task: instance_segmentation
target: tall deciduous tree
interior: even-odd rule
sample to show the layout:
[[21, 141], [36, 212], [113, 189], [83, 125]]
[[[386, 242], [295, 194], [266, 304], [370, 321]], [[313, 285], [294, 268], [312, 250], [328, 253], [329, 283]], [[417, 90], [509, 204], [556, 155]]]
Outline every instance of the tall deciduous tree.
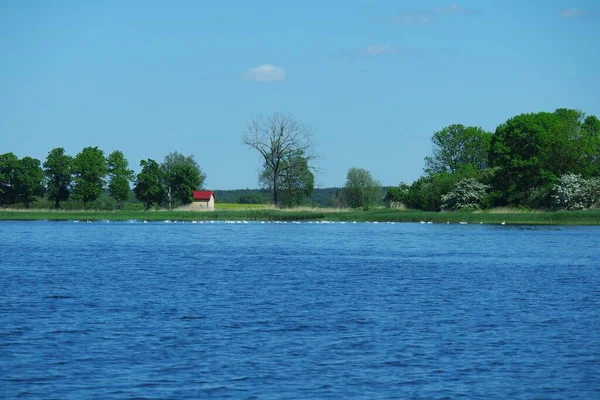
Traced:
[[172, 208], [173, 204], [190, 204], [193, 200], [192, 195], [192, 191], [196, 189], [200, 189], [203, 185], [206, 175], [204, 174], [192, 155], [186, 156], [177, 152], [171, 152], [165, 158], [161, 166], [167, 198], [169, 204], [169, 208]]
[[371, 206], [377, 203], [381, 194], [381, 185], [372, 177], [370, 172], [364, 169], [358, 168], [350, 168], [347, 174], [346, 184], [344, 188], [344, 197], [348, 206], [354, 208]]
[[60, 202], [68, 200], [70, 193], [70, 187], [72, 179], [71, 171], [72, 157], [66, 154], [64, 148], [55, 148], [49, 152], [46, 160], [43, 165], [47, 183], [46, 190], [46, 195], [49, 200], [54, 201], [54, 208], [60, 208]]
[[[279, 179], [280, 184], [279, 195], [280, 205], [287, 207], [292, 207], [301, 204], [305, 198], [311, 195], [314, 190], [314, 175], [310, 169], [307, 160], [300, 154], [292, 156], [290, 159], [285, 159], [282, 163], [283, 167]], [[272, 178], [273, 174], [269, 167], [265, 165], [259, 180], [263, 187], [272, 191], [272, 186], [273, 182]]]
[[27, 208], [29, 208], [31, 203], [36, 201], [38, 197], [43, 196], [44, 192], [44, 174], [40, 160], [29, 157], [24, 157], [23, 159], [19, 160], [16, 177], [16, 198], [17, 202], [21, 202]]
[[538, 188], [548, 186], [557, 180], [559, 176], [570, 173], [586, 176], [595, 175], [599, 170], [595, 161], [599, 160], [600, 148], [595, 118], [584, 118], [584, 114], [577, 110], [559, 109], [552, 113], [544, 112], [533, 114], [521, 114], [500, 125], [493, 136], [490, 152], [490, 161], [497, 170], [493, 179], [493, 187], [499, 194], [496, 205], [519, 205], [525, 203], [530, 192]]
[[585, 176], [595, 176], [600, 177], [600, 121], [594, 114], [586, 117], [582, 125], [582, 129], [584, 144], [583, 164], [585, 168], [580, 172]]
[[108, 188], [110, 196], [116, 200], [120, 209], [124, 202], [128, 199], [130, 187], [129, 183], [133, 178], [133, 170], [129, 169], [127, 160], [121, 151], [115, 150], [107, 158], [107, 170], [109, 178]]
[[16, 182], [19, 159], [15, 154], [11, 153], [0, 154], [0, 206], [11, 205], [15, 203], [16, 197]]
[[146, 210], [149, 210], [152, 205], [159, 204], [164, 200], [165, 194], [163, 186], [163, 171], [157, 162], [151, 159], [140, 161], [141, 171], [137, 176], [134, 187], [135, 198], [144, 203]]
[[73, 170], [75, 187], [73, 194], [75, 198], [80, 200], [87, 204], [96, 200], [101, 194], [104, 187], [107, 171], [106, 160], [103, 151], [95, 147], [86, 147], [73, 159]]
[[[287, 170], [298, 169], [303, 162], [310, 166], [310, 162], [315, 158], [313, 136], [313, 128], [294, 119], [293, 115], [276, 113], [265, 118], [260, 117], [248, 123], [243, 139], [243, 143], [258, 151], [263, 159], [263, 170], [259, 176], [259, 181], [267, 180], [272, 191], [273, 205], [280, 206], [281, 177]], [[296, 157], [299, 153], [303, 157]]]
[[477, 127], [466, 127], [460, 124], [454, 124], [446, 127], [439, 131], [434, 133], [432, 140], [434, 146], [433, 155], [425, 158], [426, 172], [430, 174], [443, 173], [455, 173], [466, 167], [480, 170], [484, 170], [488, 165], [488, 155], [491, 138], [491, 133], [487, 132], [481, 128]]

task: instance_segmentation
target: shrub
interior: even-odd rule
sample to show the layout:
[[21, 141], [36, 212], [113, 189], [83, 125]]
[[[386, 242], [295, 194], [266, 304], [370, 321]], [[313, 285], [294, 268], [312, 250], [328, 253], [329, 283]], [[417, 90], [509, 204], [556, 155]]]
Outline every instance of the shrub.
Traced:
[[479, 209], [489, 187], [473, 178], [465, 178], [456, 183], [451, 191], [441, 196], [443, 210]]
[[598, 178], [586, 179], [577, 174], [565, 174], [560, 177], [558, 182], [554, 187], [552, 197], [554, 206], [559, 209], [572, 210], [579, 210], [588, 208], [599, 200], [598, 187]]

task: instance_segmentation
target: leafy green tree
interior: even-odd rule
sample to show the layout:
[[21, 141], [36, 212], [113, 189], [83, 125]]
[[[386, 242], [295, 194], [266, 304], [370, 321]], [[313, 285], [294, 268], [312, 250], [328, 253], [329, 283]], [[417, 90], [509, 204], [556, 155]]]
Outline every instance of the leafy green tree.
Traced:
[[395, 187], [389, 188], [386, 193], [384, 199], [388, 207], [393, 208], [401, 206], [406, 206], [408, 198], [409, 190], [411, 186], [403, 182], [399, 186]]
[[103, 151], [95, 147], [86, 147], [74, 158], [72, 166], [72, 171], [74, 175], [74, 181], [75, 185], [73, 197], [88, 204], [98, 199], [101, 194], [104, 187], [107, 171], [106, 160]]
[[442, 207], [442, 196], [450, 192], [461, 179], [470, 178], [486, 177], [486, 174], [478, 171], [471, 167], [465, 167], [462, 171], [455, 173], [441, 173], [424, 176], [418, 179], [409, 187], [404, 196], [406, 208], [418, 209], [428, 211], [440, 211]]
[[526, 204], [531, 193], [535, 193], [537, 189], [547, 187], [556, 181], [559, 176], [570, 173], [592, 175], [598, 170], [597, 163], [600, 147], [597, 139], [595, 118], [584, 118], [584, 114], [577, 110], [559, 109], [552, 113], [544, 112], [533, 114], [521, 114], [500, 125], [493, 136], [490, 152], [490, 163], [498, 170], [492, 182], [497, 195], [496, 205], [521, 205]]
[[38, 197], [44, 196], [44, 172], [41, 166], [40, 160], [29, 157], [25, 157], [18, 162], [15, 184], [16, 201], [24, 204], [25, 208], [29, 208], [31, 203], [36, 201]]
[[460, 124], [454, 124], [446, 127], [439, 131], [434, 133], [432, 140], [434, 145], [433, 152], [433, 156], [424, 158], [426, 166], [425, 170], [428, 174], [445, 173], [455, 173], [468, 166], [480, 171], [485, 170], [488, 166], [488, 155], [491, 138], [491, 133], [487, 132], [481, 128], [477, 127], [466, 127]]
[[[289, 207], [300, 205], [305, 199], [313, 193], [314, 189], [314, 175], [308, 165], [308, 161], [303, 157], [301, 153], [297, 153], [281, 161], [281, 171], [279, 177], [279, 198], [280, 206]], [[266, 189], [272, 191], [273, 180], [272, 179], [273, 173], [268, 165], [264, 165], [264, 168], [259, 180], [262, 186]]]
[[163, 170], [157, 162], [151, 159], [140, 161], [141, 171], [137, 176], [134, 187], [135, 198], [144, 203], [146, 211], [155, 204], [159, 204], [164, 200], [165, 194], [163, 186]]
[[[301, 164], [309, 164], [314, 158], [313, 128], [298, 121], [290, 114], [275, 113], [265, 118], [260, 117], [247, 124], [246, 132], [243, 139], [245, 144], [258, 151], [263, 159], [263, 169], [259, 175], [259, 182], [265, 186], [271, 188], [273, 203], [278, 208], [281, 202], [280, 195], [282, 176], [286, 174], [286, 170], [296, 170], [287, 175], [292, 176], [303, 168]], [[301, 157], [297, 157], [300, 153]]]
[[193, 190], [202, 188], [206, 176], [192, 156], [185, 156], [177, 152], [171, 152], [165, 158], [161, 166], [163, 173], [163, 177], [169, 208], [172, 208], [173, 204], [188, 204], [193, 201], [192, 192]]
[[55, 148], [49, 152], [46, 160], [43, 165], [47, 183], [46, 190], [46, 195], [49, 200], [54, 201], [54, 208], [60, 208], [60, 202], [68, 200], [70, 195], [70, 187], [72, 179], [71, 171], [72, 157], [66, 154], [64, 148]]
[[357, 208], [361, 207], [366, 208], [374, 205], [378, 202], [381, 191], [380, 183], [373, 179], [370, 172], [364, 169], [358, 168], [350, 168], [348, 172], [345, 186], [343, 191], [345, 200], [348, 206], [352, 208]]
[[246, 194], [242, 194], [238, 197], [236, 202], [239, 204], [260, 204], [264, 203], [266, 199], [262, 198], [264, 197], [257, 193], [244, 193]]
[[308, 162], [305, 158], [300, 155], [291, 160], [286, 161], [290, 164], [290, 168], [285, 168], [282, 170], [281, 181], [281, 204], [286, 207], [291, 207], [299, 205], [309, 196], [314, 192], [314, 175], [309, 167]]
[[107, 158], [107, 170], [109, 178], [108, 190], [111, 197], [116, 201], [119, 208], [122, 208], [123, 203], [128, 199], [130, 188], [129, 182], [133, 179], [134, 175], [133, 170], [129, 169], [127, 160], [121, 151], [115, 150]]
[[585, 176], [600, 176], [600, 121], [594, 114], [586, 117], [582, 125], [583, 152], [582, 157], [583, 158], [582, 163], [584, 167], [581, 172]]
[[11, 205], [15, 203], [16, 197], [16, 184], [19, 161], [18, 157], [12, 153], [0, 154], [0, 206]]

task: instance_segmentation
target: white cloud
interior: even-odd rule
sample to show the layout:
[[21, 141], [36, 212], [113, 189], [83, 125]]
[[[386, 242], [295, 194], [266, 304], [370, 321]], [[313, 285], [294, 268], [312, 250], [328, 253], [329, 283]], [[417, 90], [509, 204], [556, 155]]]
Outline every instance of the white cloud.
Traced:
[[368, 46], [362, 49], [361, 52], [363, 55], [374, 56], [388, 54], [396, 54], [404, 51], [405, 49], [400, 48], [390, 44], [382, 44], [378, 45]]
[[272, 82], [281, 81], [285, 80], [286, 72], [283, 68], [277, 67], [270, 64], [263, 64], [247, 71], [243, 74], [243, 78], [247, 80], [258, 82]]
[[561, 18], [566, 19], [570, 19], [579, 18], [587, 16], [591, 14], [588, 10], [573, 8], [569, 9], [561, 10], [560, 14]]

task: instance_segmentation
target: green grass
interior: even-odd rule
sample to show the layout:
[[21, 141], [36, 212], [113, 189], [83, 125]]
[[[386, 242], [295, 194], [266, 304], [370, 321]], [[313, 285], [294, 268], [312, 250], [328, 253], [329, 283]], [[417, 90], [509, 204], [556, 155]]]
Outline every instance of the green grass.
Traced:
[[258, 208], [240, 209], [218, 209], [212, 212], [160, 211], [65, 211], [43, 210], [0, 210], [0, 220], [88, 220], [92, 221], [111, 220], [115, 221], [138, 220], [158, 221], [169, 220], [189, 221], [194, 220], [226, 220], [305, 221], [309, 220], [354, 221], [360, 222], [373, 221], [385, 222], [389, 221], [400, 222], [408, 222], [431, 221], [435, 223], [456, 223], [463, 221], [473, 224], [498, 224], [504, 221], [508, 224], [531, 225], [600, 225], [600, 210], [545, 212], [427, 212], [410, 210], [402, 211], [383, 208], [373, 209], [368, 211], [356, 210], [317, 209], [313, 210], [306, 209], [277, 210], [272, 208], [262, 209]]
[[216, 203], [215, 206], [216, 210], [237, 210], [260, 209], [266, 209], [273, 208], [273, 206], [264, 204], [247, 204], [227, 203]]

